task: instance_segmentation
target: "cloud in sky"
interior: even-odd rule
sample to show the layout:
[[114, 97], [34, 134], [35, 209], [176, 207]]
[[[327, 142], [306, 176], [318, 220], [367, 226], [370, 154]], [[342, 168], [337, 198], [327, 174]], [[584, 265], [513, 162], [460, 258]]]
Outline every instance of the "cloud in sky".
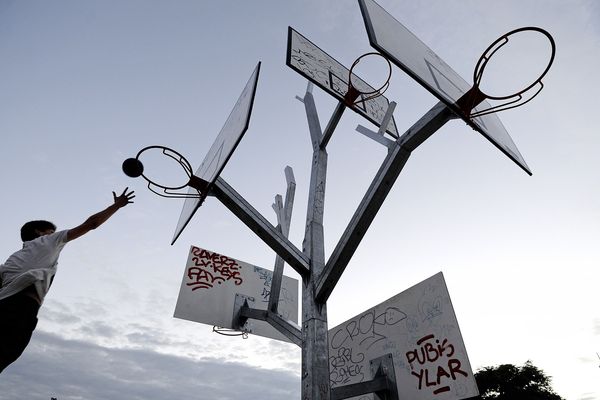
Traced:
[[52, 396], [62, 400], [88, 399], [103, 400], [146, 400], [174, 398], [203, 399], [265, 399], [298, 398], [300, 391], [299, 377], [290, 372], [252, 367], [241, 363], [216, 359], [195, 360], [143, 350], [119, 349], [104, 347], [89, 342], [63, 339], [59, 336], [38, 330], [36, 338], [20, 359], [8, 368], [0, 377], [0, 399], [47, 399]]
[[[51, 298], [40, 310], [38, 329], [67, 341], [93, 343], [100, 347], [143, 350], [154, 352], [167, 353], [196, 360], [216, 359], [233, 360], [253, 366], [284, 370], [296, 375], [300, 369], [300, 349], [291, 344], [254, 336], [247, 340], [226, 337], [214, 334], [209, 326], [173, 318], [171, 310], [152, 313], [148, 306], [151, 300], [139, 305], [137, 317], [126, 312], [122, 313], [115, 309], [109, 314], [110, 305], [98, 300], [73, 299], [71, 304]], [[34, 336], [32, 343], [38, 339]]]

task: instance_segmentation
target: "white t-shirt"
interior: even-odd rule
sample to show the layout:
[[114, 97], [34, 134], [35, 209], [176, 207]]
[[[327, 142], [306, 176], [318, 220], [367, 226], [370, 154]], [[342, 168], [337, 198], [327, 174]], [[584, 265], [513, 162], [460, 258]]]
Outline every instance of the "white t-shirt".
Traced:
[[22, 249], [12, 254], [4, 264], [0, 265], [0, 279], [1, 283], [0, 292], [0, 300], [13, 295], [34, 284], [41, 303], [49, 289], [49, 288], [57, 269], [58, 259], [61, 251], [66, 243], [67, 235], [67, 230], [61, 231], [39, 237], [33, 240], [24, 242]]

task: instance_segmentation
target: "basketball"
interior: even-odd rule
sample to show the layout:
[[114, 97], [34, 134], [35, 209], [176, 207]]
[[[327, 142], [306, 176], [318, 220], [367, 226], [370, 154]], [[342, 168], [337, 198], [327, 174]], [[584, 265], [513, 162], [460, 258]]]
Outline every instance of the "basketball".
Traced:
[[122, 167], [123, 172], [128, 176], [134, 178], [141, 176], [143, 172], [144, 168], [142, 163], [136, 158], [128, 158], [123, 162]]

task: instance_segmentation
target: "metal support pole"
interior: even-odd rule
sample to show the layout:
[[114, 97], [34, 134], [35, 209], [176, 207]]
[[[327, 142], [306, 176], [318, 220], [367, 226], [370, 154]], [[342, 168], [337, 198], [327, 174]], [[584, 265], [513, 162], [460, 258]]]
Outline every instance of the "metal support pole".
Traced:
[[[296, 184], [292, 168], [288, 166], [285, 169], [287, 185], [285, 204], [281, 201], [281, 196], [277, 194], [273, 207], [277, 216], [278, 224], [278, 229], [287, 240], [289, 234]], [[269, 297], [269, 301], [268, 310], [277, 313], [284, 267], [284, 259], [277, 255], [274, 267], [273, 278], [271, 284], [271, 289]]]
[[221, 202], [225, 206], [245, 224], [251, 229], [270, 247], [278, 254], [297, 272], [302, 276], [309, 276], [309, 259], [291, 243], [271, 224], [223, 179], [219, 177], [215, 182], [212, 192]]
[[446, 106], [440, 102], [429, 111], [404, 134], [398, 139], [397, 144], [388, 154], [346, 229], [326, 265], [317, 285], [317, 301], [324, 304], [330, 295], [354, 253], [380, 208], [404, 166], [412, 151], [421, 144], [447, 122], [455, 117], [452, 111]]
[[320, 145], [320, 148], [325, 149], [330, 139], [342, 116], [347, 106], [346, 106], [344, 102], [339, 102], [334, 111], [323, 133]]
[[303, 278], [302, 305], [302, 373], [301, 399], [306, 400], [330, 400], [330, 394], [327, 315], [326, 304], [316, 301], [316, 280], [323, 270], [325, 263], [323, 223], [324, 203], [327, 163], [327, 154], [325, 147], [321, 145], [323, 138], [313, 97], [311, 92], [307, 90], [303, 100], [307, 116], [313, 147], [313, 159], [307, 211], [305, 236], [303, 246], [303, 253], [311, 260], [310, 273]]
[[397, 103], [393, 101], [389, 103], [389, 104], [380, 126], [378, 132], [379, 135], [384, 136], [386, 131], [393, 116], [393, 113], [397, 104]]

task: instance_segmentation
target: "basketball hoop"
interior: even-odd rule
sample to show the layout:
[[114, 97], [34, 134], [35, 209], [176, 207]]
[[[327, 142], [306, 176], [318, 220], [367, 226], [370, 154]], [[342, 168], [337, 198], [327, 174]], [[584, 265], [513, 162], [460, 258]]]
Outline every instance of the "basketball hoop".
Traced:
[[[186, 158], [179, 153], [167, 147], [154, 145], [146, 147], [139, 151], [135, 158], [126, 159], [123, 163], [122, 168], [124, 173], [131, 177], [143, 177], [148, 183], [148, 188], [154, 193], [162, 197], [177, 198], [197, 198], [201, 199], [207, 196], [205, 193], [208, 183], [193, 175], [191, 165]], [[168, 186], [157, 183], [153, 181], [144, 174], [144, 167], [139, 157], [145, 152], [154, 149], [162, 150], [162, 153], [176, 161], [186, 173], [188, 180], [185, 184], [178, 186]], [[186, 192], [182, 190], [188, 187], [195, 189], [195, 191]]]
[[[345, 104], [350, 107], [355, 105], [361, 102], [365, 102], [383, 94], [388, 89], [392, 71], [391, 63], [388, 59], [379, 53], [375, 52], [371, 52], [362, 55], [354, 61], [349, 71], [348, 78], [348, 90], [345, 96], [344, 95]], [[353, 70], [360, 61], [362, 59], [368, 56], [378, 56], [384, 59], [387, 63], [389, 72], [383, 85], [378, 89], [371, 91], [362, 91], [355, 87], [352, 82]]]
[[248, 332], [240, 331], [232, 329], [215, 326], [213, 326], [213, 332], [225, 336], [232, 336], [230, 337], [240, 336], [244, 339], [248, 339]]
[[[456, 104], [465, 115], [471, 118], [506, 110], [518, 107], [525, 104], [530, 101], [540, 93], [544, 86], [542, 80], [551, 66], [553, 62], [555, 54], [555, 43], [553, 38], [546, 30], [536, 27], [523, 27], [509, 32], [499, 38], [490, 45], [484, 52], [478, 61], [475, 67], [473, 77], [473, 87], [459, 99], [457, 100]], [[479, 87], [486, 66], [492, 56], [509, 41], [510, 36], [523, 31], [532, 31], [540, 33], [545, 36], [549, 40], [551, 47], [551, 56], [545, 69], [535, 81], [523, 89], [513, 94], [502, 96], [495, 96], [482, 92]], [[475, 112], [472, 112], [475, 107], [486, 99], [497, 100], [509, 100], [504, 103]]]

